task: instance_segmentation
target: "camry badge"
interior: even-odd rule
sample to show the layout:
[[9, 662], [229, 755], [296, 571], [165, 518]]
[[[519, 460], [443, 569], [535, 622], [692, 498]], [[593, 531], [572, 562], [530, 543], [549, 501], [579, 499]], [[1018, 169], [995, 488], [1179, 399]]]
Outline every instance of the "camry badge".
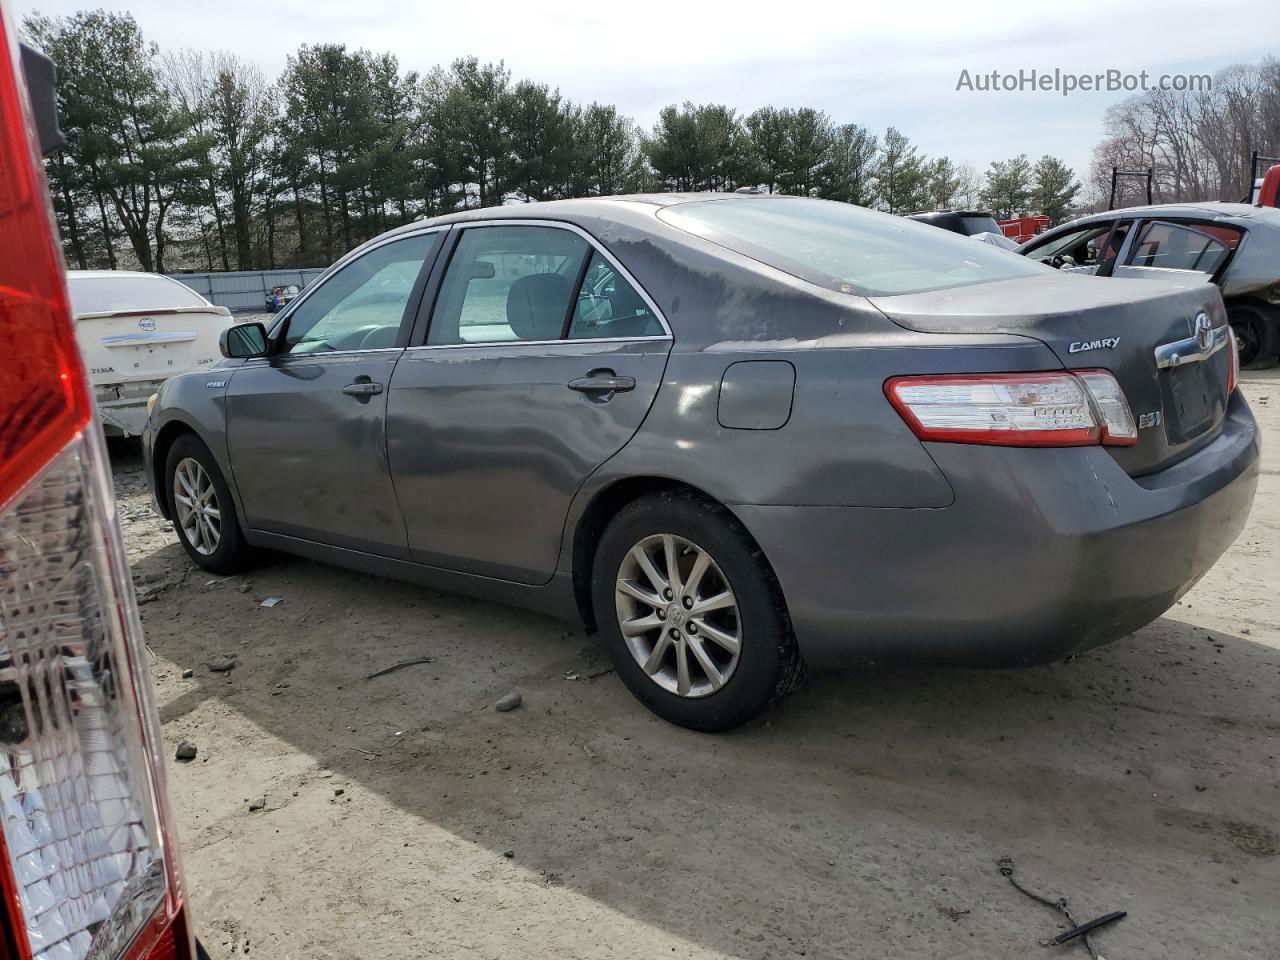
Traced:
[[1104, 338], [1086, 341], [1078, 341], [1070, 343], [1068, 351], [1071, 354], [1098, 349], [1114, 349], [1118, 344], [1120, 338], [1114, 337], [1112, 338]]

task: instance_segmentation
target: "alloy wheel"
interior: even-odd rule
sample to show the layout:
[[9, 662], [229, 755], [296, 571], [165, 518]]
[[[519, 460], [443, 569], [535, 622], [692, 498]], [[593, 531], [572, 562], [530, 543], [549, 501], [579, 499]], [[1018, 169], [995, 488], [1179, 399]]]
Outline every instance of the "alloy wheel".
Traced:
[[221, 521], [220, 506], [215, 488], [208, 473], [197, 460], [189, 457], [181, 460], [175, 467], [173, 493], [178, 524], [186, 541], [195, 551], [203, 556], [209, 556], [216, 551], [221, 541]]
[[728, 682], [739, 662], [741, 650], [741, 622], [737, 600], [725, 576], [709, 553], [689, 540], [670, 534], [657, 534], [639, 541], [624, 556], [616, 580], [615, 591], [618, 625], [629, 652], [651, 680], [670, 693], [689, 698], [703, 697], [719, 691]]

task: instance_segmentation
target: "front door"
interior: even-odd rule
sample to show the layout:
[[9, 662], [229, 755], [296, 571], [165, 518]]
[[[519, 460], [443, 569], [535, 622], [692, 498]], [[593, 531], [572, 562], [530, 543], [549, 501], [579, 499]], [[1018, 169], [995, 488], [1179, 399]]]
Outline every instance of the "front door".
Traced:
[[405, 530], [388, 470], [385, 443], [387, 391], [425, 280], [442, 234], [434, 232], [408, 236], [376, 247], [344, 265], [298, 302], [272, 331], [273, 356], [247, 362], [233, 374], [227, 392], [228, 445], [235, 478], [249, 528], [400, 558], [407, 556]]
[[421, 563], [525, 583], [545, 583], [553, 576], [569, 504], [586, 477], [628, 441], [644, 418], [660, 384], [672, 340], [653, 303], [641, 293], [618, 263], [576, 231], [565, 226], [496, 223], [461, 229], [437, 294], [425, 345], [409, 347], [396, 369], [390, 391], [387, 430], [390, 464], [407, 526], [410, 556]]

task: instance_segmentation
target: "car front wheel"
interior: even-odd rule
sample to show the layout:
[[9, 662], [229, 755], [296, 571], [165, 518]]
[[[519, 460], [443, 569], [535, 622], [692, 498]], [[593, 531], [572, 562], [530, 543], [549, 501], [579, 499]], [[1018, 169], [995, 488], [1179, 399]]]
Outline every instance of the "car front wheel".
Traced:
[[178, 438], [168, 452], [166, 460], [170, 514], [174, 528], [185, 551], [201, 567], [217, 574], [229, 574], [244, 569], [251, 551], [238, 524], [230, 491], [208, 448], [195, 435], [187, 434]]
[[673, 492], [646, 496], [625, 507], [609, 524], [599, 542], [593, 572], [593, 603], [596, 620], [621, 679], [641, 702], [669, 722], [705, 732], [732, 729], [772, 708], [801, 683], [804, 669], [779, 587], [762, 554], [738, 521], [724, 508], [688, 494]]

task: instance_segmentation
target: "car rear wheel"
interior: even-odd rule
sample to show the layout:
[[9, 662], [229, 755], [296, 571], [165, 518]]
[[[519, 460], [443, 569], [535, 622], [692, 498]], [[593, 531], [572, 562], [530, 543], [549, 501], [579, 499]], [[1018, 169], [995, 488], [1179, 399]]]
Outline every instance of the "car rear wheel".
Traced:
[[720, 731], [735, 727], [774, 707], [802, 681], [804, 670], [780, 590], [763, 554], [728, 510], [694, 496], [675, 492], [647, 496], [628, 505], [611, 521], [601, 538], [594, 563], [592, 590], [596, 620], [621, 679], [641, 702], [662, 718], [679, 725], [703, 731]]
[[1241, 368], [1250, 370], [1265, 369], [1275, 366], [1280, 357], [1280, 316], [1258, 305], [1246, 303], [1232, 305], [1227, 314], [1239, 346]]
[[170, 512], [174, 528], [185, 551], [200, 566], [214, 573], [227, 574], [242, 570], [250, 558], [250, 549], [240, 529], [229, 489], [208, 448], [195, 435], [187, 434], [175, 440], [165, 460]]

